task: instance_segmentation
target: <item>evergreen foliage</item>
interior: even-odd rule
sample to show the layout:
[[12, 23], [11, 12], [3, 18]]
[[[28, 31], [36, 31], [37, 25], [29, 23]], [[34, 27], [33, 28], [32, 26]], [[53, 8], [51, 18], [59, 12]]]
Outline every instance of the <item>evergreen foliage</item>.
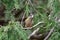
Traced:
[[[51, 36], [50, 36], [48, 40], [60, 40], [59, 36], [60, 38], [60, 20], [59, 22], [60, 18], [59, 19], [60, 15], [60, 11], [59, 13], [60, 9], [60, 0], [0, 0], [0, 7], [3, 3], [5, 6], [4, 15], [5, 13], [4, 21], [9, 21], [9, 23], [5, 26], [1, 26], [0, 29], [0, 40], [28, 40], [28, 37], [32, 32], [33, 31], [37, 28], [40, 28], [39, 32], [43, 33], [50, 30], [53, 26], [54, 27], [54, 31]], [[33, 25], [37, 24], [38, 22], [43, 21], [44, 23], [43, 24], [39, 24], [39, 25], [30, 30], [24, 30], [22, 24], [21, 26], [21, 22], [20, 24], [18, 19], [18, 21], [15, 20], [17, 20], [15, 16], [14, 15], [16, 14], [11, 11], [14, 9], [18, 11], [23, 9], [22, 13], [23, 12], [24, 13], [23, 16], [25, 14], [27, 18], [31, 12], [34, 16], [33, 21]], [[21, 11], [20, 14], [16, 15], [16, 16], [20, 15], [19, 16], [21, 15]], [[20, 19], [20, 17], [17, 17], [18, 18]], [[3, 16], [2, 15], [2, 17], [3, 17]]]

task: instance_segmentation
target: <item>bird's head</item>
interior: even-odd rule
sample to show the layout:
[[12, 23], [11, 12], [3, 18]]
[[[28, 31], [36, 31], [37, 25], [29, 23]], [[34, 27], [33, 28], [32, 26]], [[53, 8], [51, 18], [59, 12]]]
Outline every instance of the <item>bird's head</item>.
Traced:
[[32, 19], [34, 16], [33, 14], [29, 14], [31, 15], [28, 17]]

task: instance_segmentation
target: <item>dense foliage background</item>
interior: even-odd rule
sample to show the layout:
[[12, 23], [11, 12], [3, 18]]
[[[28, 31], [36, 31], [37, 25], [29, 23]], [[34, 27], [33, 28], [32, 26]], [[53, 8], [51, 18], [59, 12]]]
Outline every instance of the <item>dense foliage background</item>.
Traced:
[[[29, 40], [28, 37], [32, 32], [38, 28], [39, 28], [39, 32], [42, 34], [46, 32], [47, 32], [53, 28], [54, 28], [54, 31], [51, 35], [48, 40], [60, 40], [59, 36], [60, 38], [60, 17], [59, 19], [60, 15], [60, 0], [0, 0], [0, 26], [1, 24], [0, 29], [0, 40]], [[25, 30], [23, 25], [25, 24], [21, 24], [21, 19], [22, 21], [23, 16], [26, 17], [28, 17], [30, 14], [31, 13], [34, 15], [33, 20], [33, 27], [32, 25], [33, 29], [29, 29]], [[40, 24], [40, 22], [44, 22], [42, 23]], [[45, 39], [40, 38], [43, 40]], [[39, 22], [39, 25], [36, 24], [38, 24]], [[35, 26], [36, 25], [38, 26]], [[43, 36], [42, 35], [42, 37], [43, 37]], [[45, 35], [45, 37], [46, 37], [46, 36]], [[32, 40], [33, 40], [33, 39], [32, 38]]]

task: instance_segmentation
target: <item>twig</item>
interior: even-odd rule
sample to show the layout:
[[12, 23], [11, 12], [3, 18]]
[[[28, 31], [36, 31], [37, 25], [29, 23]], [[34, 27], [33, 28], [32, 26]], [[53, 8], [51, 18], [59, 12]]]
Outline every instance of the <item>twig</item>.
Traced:
[[21, 29], [27, 30], [31, 30], [31, 27], [27, 27], [29, 28], [23, 28]]
[[54, 26], [50, 31], [48, 35], [43, 39], [46, 40], [47, 40], [54, 30]]
[[40, 22], [39, 22], [32, 27], [33, 28], [39, 25], [40, 24], [45, 23], [42, 21]]
[[29, 40], [31, 36], [36, 34], [39, 30], [39, 28], [38, 28], [32, 32], [33, 33], [29, 35], [28, 38]]
[[40, 24], [45, 23], [43, 22], [38, 22], [38, 23], [31, 27], [25, 28], [22, 29], [31, 29], [39, 25]]

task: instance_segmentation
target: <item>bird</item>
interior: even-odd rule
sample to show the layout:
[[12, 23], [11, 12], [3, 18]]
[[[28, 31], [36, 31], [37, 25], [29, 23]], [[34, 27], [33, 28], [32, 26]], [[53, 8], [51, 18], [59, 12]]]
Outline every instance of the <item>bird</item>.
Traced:
[[26, 18], [25, 21], [25, 27], [32, 27], [33, 21], [33, 15], [32, 14]]

